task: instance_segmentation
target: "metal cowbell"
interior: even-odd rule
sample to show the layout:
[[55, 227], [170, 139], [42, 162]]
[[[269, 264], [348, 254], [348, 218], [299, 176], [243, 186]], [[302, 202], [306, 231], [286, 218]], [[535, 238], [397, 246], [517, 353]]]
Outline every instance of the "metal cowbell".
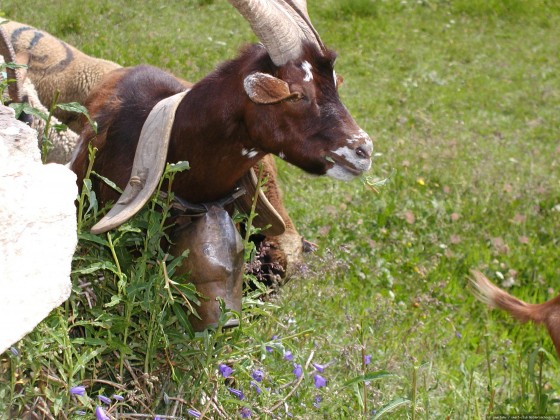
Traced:
[[[193, 315], [188, 318], [195, 331], [202, 331], [208, 327], [213, 327], [217, 326], [221, 313], [218, 297], [224, 300], [226, 309], [241, 312], [244, 258], [244, 250], [243, 241], [230, 216], [223, 208], [213, 205], [207, 212], [196, 218], [190, 223], [179, 227], [173, 232], [170, 253], [175, 256], [180, 255], [188, 248], [189, 254], [177, 269], [176, 274], [189, 274], [188, 281], [193, 283], [202, 297], [200, 306], [196, 308], [200, 319]], [[240, 323], [236, 317], [228, 321], [225, 326], [230, 327], [236, 326]]]

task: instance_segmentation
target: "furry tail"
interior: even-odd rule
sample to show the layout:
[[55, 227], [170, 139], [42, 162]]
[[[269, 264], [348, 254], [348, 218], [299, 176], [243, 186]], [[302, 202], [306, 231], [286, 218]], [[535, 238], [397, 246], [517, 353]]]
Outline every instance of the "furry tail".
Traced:
[[476, 298], [491, 307], [505, 310], [518, 320], [522, 322], [533, 321], [533, 322], [545, 325], [551, 337], [559, 357], [560, 357], [560, 295], [542, 304], [529, 304], [512, 296], [489, 281], [482, 273], [472, 270], [471, 284], [473, 292]]

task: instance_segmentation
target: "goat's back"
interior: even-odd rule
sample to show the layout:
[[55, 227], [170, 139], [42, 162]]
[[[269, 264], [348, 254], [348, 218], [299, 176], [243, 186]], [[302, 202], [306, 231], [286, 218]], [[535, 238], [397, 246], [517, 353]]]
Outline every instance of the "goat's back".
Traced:
[[[80, 189], [87, 169], [89, 144], [97, 148], [97, 152], [94, 164], [95, 171], [108, 178], [124, 189], [130, 176], [136, 148], [144, 122], [154, 106], [163, 99], [185, 90], [187, 84], [166, 72], [151, 66], [143, 65], [135, 67], [119, 69], [107, 75], [100, 84], [91, 93], [85, 104], [91, 117], [97, 124], [97, 136], [89, 124], [85, 124], [70, 166], [77, 175]], [[99, 184], [96, 189], [100, 203], [118, 199], [118, 193], [104, 184]]]

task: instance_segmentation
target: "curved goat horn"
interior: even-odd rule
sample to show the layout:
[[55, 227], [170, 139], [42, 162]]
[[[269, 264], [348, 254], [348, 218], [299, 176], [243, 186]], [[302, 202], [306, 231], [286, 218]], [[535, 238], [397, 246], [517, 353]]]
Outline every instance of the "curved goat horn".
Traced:
[[308, 41], [314, 44], [323, 51], [324, 47], [316, 31], [309, 21], [305, 0], [228, 0], [249, 23], [254, 32], [265, 47], [275, 65], [280, 66], [300, 56], [303, 42]]
[[321, 50], [325, 50], [325, 47], [318, 33], [313, 26], [310, 20], [307, 9], [307, 4], [306, 0], [286, 0], [285, 2], [297, 13], [298, 13], [305, 22], [308, 30], [312, 31], [317, 43]]
[[[21, 97], [23, 78], [17, 69], [13, 69], [6, 67], [7, 78], [16, 81], [13, 83], [8, 83], [8, 94], [13, 102], [22, 102], [22, 95]], [[16, 54], [6, 32], [0, 23], [0, 55], [4, 57], [5, 63], [16, 63]]]
[[111, 209], [97, 224], [92, 227], [91, 232], [95, 234], [103, 233], [124, 223], [136, 214], [150, 198], [156, 189], [165, 167], [170, 137], [176, 109], [189, 90], [186, 90], [161, 101], [153, 108], [142, 128], [138, 145], [135, 154], [131, 176], [128, 184], [117, 202]]

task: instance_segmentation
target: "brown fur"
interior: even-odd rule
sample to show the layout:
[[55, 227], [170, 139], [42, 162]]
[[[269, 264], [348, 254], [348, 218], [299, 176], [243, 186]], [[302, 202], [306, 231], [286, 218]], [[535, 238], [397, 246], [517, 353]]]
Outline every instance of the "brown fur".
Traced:
[[[361, 131], [339, 99], [333, 75], [334, 52], [326, 51], [319, 52], [314, 46], [306, 45], [302, 59], [313, 65], [314, 78], [304, 81], [301, 63], [290, 62], [282, 67], [275, 67], [263, 46], [255, 45], [245, 49], [237, 59], [225, 63], [207, 77], [195, 84], [179, 105], [173, 125], [167, 162], [189, 161], [191, 169], [176, 176], [173, 186], [177, 195], [191, 202], [206, 202], [219, 199], [230, 193], [244, 174], [268, 153], [280, 154], [289, 162], [313, 174], [323, 175], [334, 164], [325, 157], [331, 151], [348, 146], [348, 140]], [[92, 92], [86, 104], [91, 117], [98, 123], [99, 131], [96, 138], [87, 126], [82, 133], [70, 167], [76, 172], [80, 188], [87, 167], [88, 147], [90, 143], [98, 149], [94, 170], [124, 188], [130, 176], [134, 154], [142, 126], [149, 112], [157, 102], [184, 89], [184, 83], [164, 71], [148, 66], [139, 66], [113, 72]], [[256, 72], [266, 73], [283, 81], [301, 100], [288, 100], [266, 105], [256, 103], [243, 89], [245, 77]], [[285, 267], [288, 260], [300, 260], [302, 241], [284, 207], [273, 175], [269, 181], [268, 197], [288, 226], [286, 234], [274, 239], [274, 248], [282, 250], [275, 256]], [[99, 182], [93, 182], [100, 203], [118, 199], [116, 192]], [[254, 155], [243, 154], [243, 150], [255, 150]], [[360, 143], [352, 143], [352, 147], [360, 148]], [[275, 168], [271, 167], [270, 172], [275, 174]]]
[[[177, 194], [192, 202], [212, 201], [227, 195], [246, 172], [268, 153], [282, 153], [286, 160], [311, 173], [323, 175], [332, 164], [325, 158], [325, 154], [346, 144], [350, 131], [359, 129], [339, 100], [332, 76], [332, 57], [323, 57], [312, 49], [308, 49], [306, 58], [318, 72], [317, 81], [301, 82], [302, 72], [294, 63], [276, 69], [265, 50], [259, 46], [253, 46], [243, 52], [239, 58], [223, 65], [215, 72], [196, 84], [179, 105], [173, 127], [167, 161], [172, 162], [184, 160], [190, 161], [191, 169], [178, 175], [173, 183]], [[94, 166], [95, 170], [113, 181], [122, 188], [127, 182], [141, 128], [150, 110], [157, 102], [182, 90], [183, 84], [167, 73], [149, 66], [140, 66], [117, 71], [118, 79], [109, 78], [94, 91], [86, 104], [92, 118], [98, 122], [100, 133], [91, 143], [99, 149]], [[256, 71], [273, 73], [305, 92], [307, 100], [293, 103], [288, 101], [272, 105], [261, 105], [253, 103], [242, 90], [244, 77]], [[87, 146], [93, 136], [86, 130], [81, 137], [72, 166], [78, 176], [79, 186], [87, 165]], [[100, 191], [99, 198], [102, 203], [116, 198], [112, 191]], [[257, 149], [258, 153], [250, 157], [242, 155], [242, 149]], [[321, 104], [329, 111], [319, 114]]]
[[522, 322], [532, 321], [538, 324], [544, 324], [550, 334], [558, 355], [560, 358], [560, 295], [542, 304], [529, 304], [509, 294], [492, 283], [481, 273], [473, 270], [472, 274], [474, 278], [472, 281], [475, 295], [481, 301], [492, 307], [504, 310], [512, 315], [513, 317]]
[[[283, 203], [282, 193], [276, 181], [277, 177], [277, 170], [273, 155], [267, 155], [262, 159], [264, 175], [268, 181], [264, 184], [266, 197], [284, 221], [286, 227], [285, 231], [282, 235], [273, 237], [269, 236], [264, 240], [270, 248], [268, 254], [271, 263], [275, 263], [281, 266], [283, 271], [281, 275], [288, 278], [295, 272], [297, 268], [303, 261], [302, 257], [304, 241], [300, 234], [297, 231]], [[258, 174], [259, 165], [256, 165], [254, 169]]]
[[[39, 86], [41, 103], [51, 104], [57, 89], [62, 93], [58, 102], [75, 102], [84, 103], [93, 88], [97, 86], [106, 75], [121, 66], [108, 61], [88, 56], [71, 46], [43, 31], [22, 23], [12, 21], [1, 26], [7, 30], [9, 39], [14, 41], [18, 56], [25, 54], [30, 71], [29, 75]], [[286, 224], [286, 233], [280, 236], [267, 238], [271, 245], [270, 259], [283, 267], [284, 273], [289, 275], [301, 260], [301, 249], [302, 239], [285, 209], [277, 179], [275, 163], [272, 156], [266, 155], [263, 159], [268, 182], [265, 194], [271, 203], [281, 216]], [[113, 90], [122, 73], [118, 71], [107, 78], [104, 91], [92, 99], [90, 107], [98, 111], [104, 106], [104, 98]], [[86, 119], [75, 121], [76, 115], [71, 113], [59, 114], [65, 124], [70, 124], [71, 128], [79, 132]], [[76, 164], [84, 171], [85, 155], [81, 155]], [[105, 189], [108, 196], [112, 195], [112, 190], [103, 184], [99, 184], [98, 188]], [[93, 137], [92, 129], [86, 125], [84, 136]], [[192, 83], [179, 79], [183, 86], [190, 88]], [[63, 157], [56, 162], [66, 163], [67, 150]], [[67, 60], [69, 52], [73, 60]], [[64, 70], [64, 76], [59, 73], [60, 69]], [[32, 42], [34, 37], [39, 42]], [[48, 72], [54, 68], [56, 72]], [[107, 134], [101, 133], [102, 138]]]
[[[55, 100], [56, 92], [60, 92], [56, 103], [78, 102], [83, 104], [92, 88], [97, 85], [106, 73], [120, 67], [118, 64], [105, 60], [89, 56], [45, 32], [25, 24], [9, 21], [2, 25], [8, 35], [17, 54], [29, 54], [29, 66], [27, 76], [34, 84], [42, 104], [49, 108]], [[76, 114], [56, 109], [55, 116], [63, 121], [76, 131], [80, 128], [76, 120]]]

